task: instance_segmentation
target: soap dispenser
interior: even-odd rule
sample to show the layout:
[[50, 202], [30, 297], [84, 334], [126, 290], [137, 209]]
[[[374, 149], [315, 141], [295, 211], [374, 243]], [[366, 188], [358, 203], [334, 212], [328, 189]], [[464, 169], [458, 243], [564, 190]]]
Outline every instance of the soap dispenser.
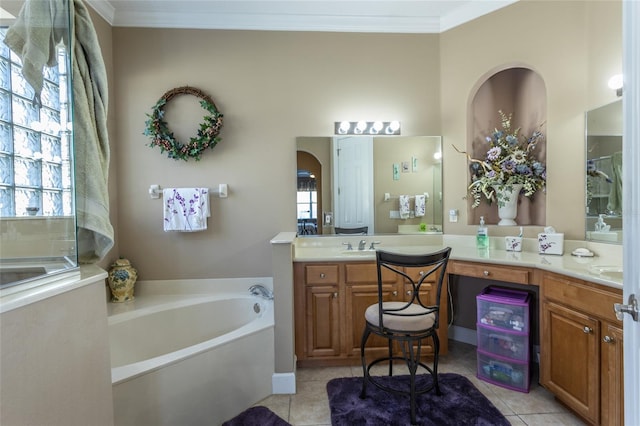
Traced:
[[477, 230], [476, 243], [478, 249], [489, 249], [489, 242], [488, 229], [485, 223], [484, 218], [482, 215], [480, 218], [480, 224]]

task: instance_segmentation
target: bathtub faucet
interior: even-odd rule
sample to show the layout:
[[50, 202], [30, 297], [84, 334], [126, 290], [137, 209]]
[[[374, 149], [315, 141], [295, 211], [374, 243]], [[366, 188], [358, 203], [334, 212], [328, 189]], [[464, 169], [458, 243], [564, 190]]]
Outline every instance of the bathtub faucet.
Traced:
[[257, 284], [250, 286], [249, 290], [252, 295], [260, 296], [264, 298], [269, 300], [273, 300], [274, 297], [273, 292], [262, 285], [258, 284]]

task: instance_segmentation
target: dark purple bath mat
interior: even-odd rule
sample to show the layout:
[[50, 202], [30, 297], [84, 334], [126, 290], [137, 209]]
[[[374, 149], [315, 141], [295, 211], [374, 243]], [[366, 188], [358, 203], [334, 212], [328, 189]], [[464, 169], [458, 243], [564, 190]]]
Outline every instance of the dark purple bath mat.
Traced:
[[223, 426], [291, 426], [290, 424], [265, 407], [261, 406], [255, 406], [246, 410], [227, 422], [223, 423]]
[[[461, 425], [490, 426], [511, 425], [508, 421], [490, 401], [464, 376], [451, 373], [440, 373], [438, 377], [442, 395], [438, 396], [432, 391], [417, 396], [416, 419], [419, 426], [457, 426]], [[359, 397], [362, 387], [362, 377], [331, 379], [327, 384], [332, 426], [354, 426], [358, 425], [377, 426], [405, 426], [410, 424], [410, 405], [408, 395], [398, 395], [384, 391], [369, 383], [367, 387], [367, 396], [364, 400]], [[384, 380], [394, 388], [408, 389], [409, 375], [378, 378], [382, 384]], [[432, 380], [430, 374], [416, 376], [417, 384], [424, 386]]]

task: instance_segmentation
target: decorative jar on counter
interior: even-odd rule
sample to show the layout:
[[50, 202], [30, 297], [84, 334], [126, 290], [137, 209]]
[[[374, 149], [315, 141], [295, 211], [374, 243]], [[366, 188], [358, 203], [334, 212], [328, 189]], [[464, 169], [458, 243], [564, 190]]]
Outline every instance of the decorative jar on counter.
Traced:
[[129, 301], [134, 299], [134, 286], [137, 279], [137, 271], [131, 264], [129, 260], [122, 258], [120, 258], [111, 265], [108, 275], [108, 282], [112, 296], [111, 301], [116, 303]]

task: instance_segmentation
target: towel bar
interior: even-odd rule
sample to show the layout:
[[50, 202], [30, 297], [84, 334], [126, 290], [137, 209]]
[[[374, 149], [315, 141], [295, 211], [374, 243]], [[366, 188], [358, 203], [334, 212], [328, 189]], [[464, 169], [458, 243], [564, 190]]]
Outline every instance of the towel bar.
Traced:
[[[392, 195], [389, 193], [385, 193], [384, 196], [384, 201], [388, 201], [393, 198], [394, 199], [398, 199], [399, 197], [399, 195]], [[428, 192], [424, 192], [424, 195], [427, 200], [429, 199], [429, 194]], [[415, 198], [415, 195], [410, 195], [409, 198], [411, 199]]]
[[[209, 193], [220, 198], [228, 198], [228, 184], [219, 184], [217, 190], [209, 189]], [[150, 198], [155, 199], [159, 199], [162, 195], [162, 189], [159, 185], [151, 184], [148, 191]]]

